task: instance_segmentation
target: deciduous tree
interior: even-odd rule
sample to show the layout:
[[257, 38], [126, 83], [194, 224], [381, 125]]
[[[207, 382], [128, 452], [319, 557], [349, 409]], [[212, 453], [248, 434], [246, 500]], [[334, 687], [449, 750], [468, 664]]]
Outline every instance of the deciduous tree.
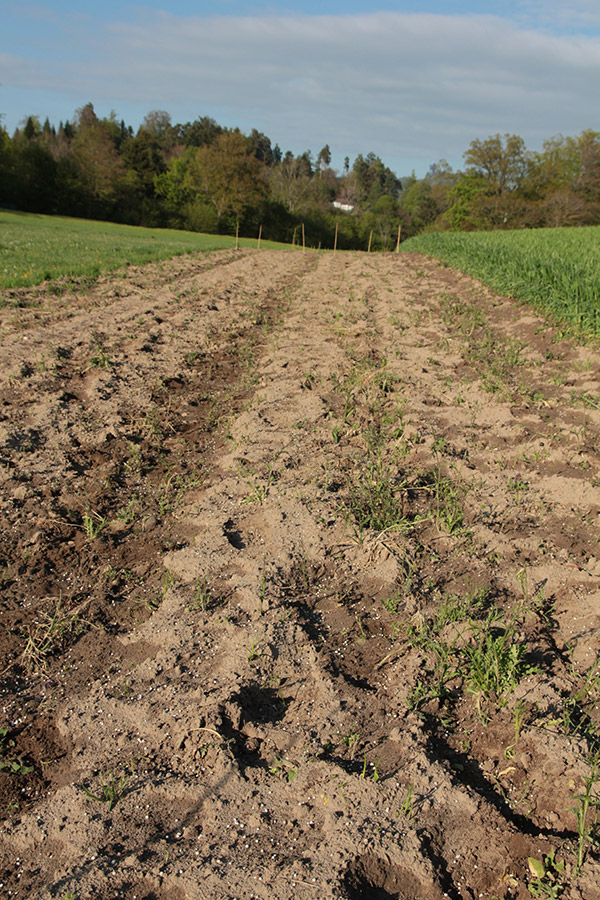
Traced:
[[215, 208], [219, 227], [224, 215], [230, 212], [240, 218], [249, 207], [259, 203], [265, 196], [264, 182], [262, 178], [262, 164], [251, 151], [246, 138], [239, 130], [223, 132], [210, 146], [199, 147], [190, 166], [190, 175], [192, 186], [198, 191], [206, 195]]
[[82, 196], [86, 197], [86, 215], [107, 215], [115, 196], [117, 183], [124, 173], [123, 166], [108, 130], [97, 118], [92, 104], [88, 103], [76, 112], [76, 132], [71, 144], [71, 156], [78, 172]]
[[530, 161], [530, 156], [526, 149], [523, 139], [516, 135], [505, 134], [503, 138], [498, 134], [483, 141], [477, 139], [472, 141], [469, 148], [464, 155], [468, 170], [483, 177], [490, 192], [501, 193], [505, 191], [518, 189], [522, 184], [527, 174]]

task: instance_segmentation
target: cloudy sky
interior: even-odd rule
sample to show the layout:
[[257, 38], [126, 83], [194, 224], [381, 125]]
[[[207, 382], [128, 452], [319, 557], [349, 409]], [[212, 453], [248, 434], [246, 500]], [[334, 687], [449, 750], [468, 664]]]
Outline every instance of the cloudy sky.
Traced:
[[72, 117], [75, 110], [90, 100], [101, 117], [113, 111], [136, 130], [147, 111], [167, 109], [174, 122], [186, 122], [204, 114], [248, 132], [255, 127], [295, 154], [310, 148], [315, 155], [328, 142], [336, 166], [341, 168], [344, 157], [374, 151], [401, 176], [415, 170], [420, 177], [443, 156], [457, 169], [471, 140], [500, 132], [521, 134], [530, 149], [540, 149], [545, 139], [557, 134], [574, 135], [589, 127], [600, 131], [600, 0], [547, 0], [429, 0], [398, 2], [387, 0], [290, 0], [286, 3], [232, 0], [142, 0], [136, 5], [118, 0], [56, 0], [52, 3], [0, 0], [0, 114], [9, 134], [30, 113], [55, 123]]

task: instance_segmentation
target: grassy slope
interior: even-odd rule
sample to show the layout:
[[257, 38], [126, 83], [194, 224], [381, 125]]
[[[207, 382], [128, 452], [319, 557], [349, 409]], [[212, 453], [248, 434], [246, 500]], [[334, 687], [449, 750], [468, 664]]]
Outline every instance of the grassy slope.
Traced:
[[404, 242], [402, 250], [422, 252], [476, 277], [500, 293], [526, 301], [557, 321], [566, 322], [571, 327], [589, 333], [600, 335], [600, 227], [566, 228], [464, 233], [452, 232], [423, 234]]
[[[175, 230], [143, 228], [88, 220], [46, 216], [0, 210], [0, 289], [32, 285], [63, 276], [82, 276], [95, 277], [101, 272], [116, 269], [127, 263], [137, 265], [186, 253], [228, 248], [235, 245], [235, 238], [224, 235], [209, 235]], [[263, 240], [260, 247], [289, 249], [287, 245]], [[240, 247], [256, 247], [257, 240], [240, 238]]]

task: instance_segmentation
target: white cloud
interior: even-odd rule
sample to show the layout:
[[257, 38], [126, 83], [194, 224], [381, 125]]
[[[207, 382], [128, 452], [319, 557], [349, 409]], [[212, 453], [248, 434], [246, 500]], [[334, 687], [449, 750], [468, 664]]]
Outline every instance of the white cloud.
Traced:
[[[559, 35], [533, 30], [495, 16], [452, 16], [387, 13], [341, 16], [287, 16], [188, 18], [162, 13], [141, 18], [134, 24], [116, 22], [87, 39], [88, 62], [43, 61], [31, 66], [10, 64], [0, 78], [5, 86], [29, 84], [37, 77], [48, 90], [72, 92], [75, 84], [83, 102], [106, 103], [128, 119], [130, 109], [139, 109], [138, 122], [149, 108], [167, 108], [177, 122], [208, 113], [224, 123], [260, 128], [287, 150], [319, 149], [328, 141], [337, 159], [372, 150], [401, 173], [415, 165], [423, 171], [442, 155], [458, 163], [470, 140], [498, 132], [521, 133], [529, 147], [540, 147], [543, 139], [558, 133], [575, 134], [587, 127], [599, 127], [600, 39], [579, 35]], [[578, 0], [578, 10], [585, 10], [586, 0]]]
[[521, 5], [533, 20], [548, 27], [561, 31], [568, 30], [573, 32], [600, 28], [600, 7], [597, 0], [570, 0], [568, 7], [563, 0], [522, 0]]

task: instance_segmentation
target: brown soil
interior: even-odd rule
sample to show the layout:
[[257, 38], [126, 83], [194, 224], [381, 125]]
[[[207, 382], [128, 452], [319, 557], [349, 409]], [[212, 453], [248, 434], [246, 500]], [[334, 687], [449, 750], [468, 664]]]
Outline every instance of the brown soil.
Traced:
[[[578, 346], [512, 300], [496, 297], [475, 281], [418, 256], [227, 251], [136, 269], [91, 284], [70, 284], [5, 294], [0, 314], [0, 575], [2, 586], [0, 761], [0, 889], [5, 897], [195, 900], [201, 898], [358, 900], [362, 898], [600, 898], [600, 859], [594, 847], [598, 742], [600, 391], [598, 350]], [[537, 881], [530, 857], [547, 871]]]

